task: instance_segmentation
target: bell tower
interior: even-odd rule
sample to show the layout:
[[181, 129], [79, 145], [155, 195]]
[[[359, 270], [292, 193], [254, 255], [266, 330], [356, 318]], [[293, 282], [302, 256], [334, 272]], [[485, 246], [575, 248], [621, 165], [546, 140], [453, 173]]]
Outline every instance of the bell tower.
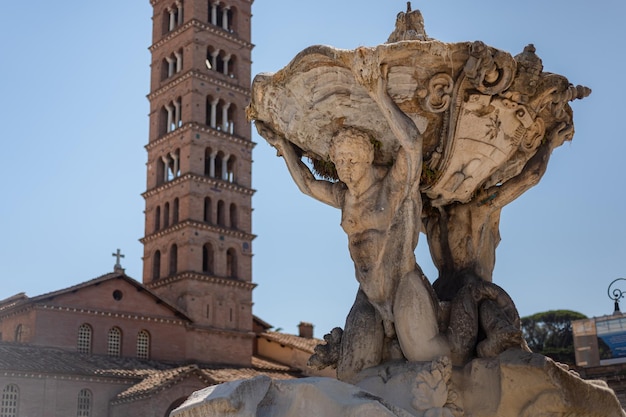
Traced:
[[182, 309], [193, 321], [184, 346], [186, 357], [205, 361], [248, 365], [252, 354], [252, 252], [251, 199], [254, 192], [251, 187], [252, 150], [251, 127], [246, 121], [245, 110], [250, 98], [251, 66], [251, 0], [150, 0], [153, 10], [153, 33], [152, 37], [149, 130], [147, 173], [147, 190], [142, 194], [146, 201], [143, 269], [143, 284]]

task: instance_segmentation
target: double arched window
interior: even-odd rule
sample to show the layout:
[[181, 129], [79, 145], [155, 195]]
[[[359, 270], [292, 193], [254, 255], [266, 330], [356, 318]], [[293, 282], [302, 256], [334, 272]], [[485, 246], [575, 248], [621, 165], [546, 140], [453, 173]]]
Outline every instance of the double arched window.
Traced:
[[183, 4], [182, 0], [178, 0], [169, 6], [164, 9], [163, 14], [162, 26], [163, 28], [163, 34], [165, 34], [176, 29], [181, 26], [184, 20], [183, 17]]

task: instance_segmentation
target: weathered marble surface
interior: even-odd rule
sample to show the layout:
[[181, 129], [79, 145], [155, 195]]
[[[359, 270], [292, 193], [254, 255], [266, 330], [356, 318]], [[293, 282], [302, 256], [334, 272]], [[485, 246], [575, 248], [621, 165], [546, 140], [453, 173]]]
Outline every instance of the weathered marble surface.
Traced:
[[268, 376], [210, 387], [195, 393], [179, 408], [172, 413], [171, 417], [194, 417], [201, 416], [224, 417], [300, 417], [313, 416], [340, 417], [348, 416], [449, 417], [471, 416], [476, 417], [535, 417], [539, 416], [562, 417], [622, 417], [626, 415], [611, 390], [601, 381], [588, 382], [542, 355], [516, 351], [507, 351], [495, 358], [474, 360], [462, 368], [453, 369], [446, 357], [423, 363], [391, 363], [366, 370], [359, 375], [356, 384], [352, 385], [329, 378], [308, 378], [300, 380], [272, 381]]

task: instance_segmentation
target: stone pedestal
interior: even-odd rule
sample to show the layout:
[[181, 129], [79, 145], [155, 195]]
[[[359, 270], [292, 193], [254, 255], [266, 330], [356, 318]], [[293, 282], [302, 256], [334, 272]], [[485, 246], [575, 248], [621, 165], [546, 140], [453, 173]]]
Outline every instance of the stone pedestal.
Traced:
[[310, 416], [341, 417], [350, 416], [385, 417], [389, 416], [408, 417], [526, 417], [549, 416], [622, 417], [626, 416], [612, 390], [603, 381], [585, 381], [564, 366], [541, 355], [511, 349], [492, 359], [476, 359], [462, 368], [453, 368], [446, 357], [430, 362], [408, 363], [395, 362], [364, 370], [359, 376], [356, 384], [352, 385], [329, 378], [309, 378], [281, 381], [262, 376], [256, 378], [209, 387], [195, 393], [182, 405], [172, 413], [171, 417], [306, 417]]

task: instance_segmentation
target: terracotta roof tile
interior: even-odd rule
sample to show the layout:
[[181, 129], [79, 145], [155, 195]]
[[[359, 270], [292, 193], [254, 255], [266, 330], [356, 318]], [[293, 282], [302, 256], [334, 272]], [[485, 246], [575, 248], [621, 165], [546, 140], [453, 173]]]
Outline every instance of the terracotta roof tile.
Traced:
[[0, 342], [0, 371], [51, 373], [109, 377], [132, 378], [143, 378], [147, 371], [172, 366], [154, 361], [144, 361], [132, 358], [118, 358], [106, 356], [81, 354], [58, 348], [6, 342]]
[[314, 338], [305, 338], [294, 335], [268, 331], [260, 334], [260, 337], [264, 337], [272, 341], [304, 351], [311, 354], [314, 352], [314, 348], [319, 344], [324, 343], [324, 341], [320, 339]]
[[241, 379], [246, 379], [265, 374], [275, 379], [295, 379], [303, 376], [299, 371], [266, 359], [252, 357], [252, 367], [239, 367], [223, 365], [170, 363], [155, 361], [148, 361], [131, 358], [118, 358], [105, 356], [81, 354], [58, 348], [6, 342], [0, 342], [0, 372], [50, 374], [97, 377], [118, 379], [129, 387], [116, 396], [115, 402], [124, 402], [147, 397], [163, 389], [174, 385], [191, 376], [195, 376], [209, 385]]
[[296, 371], [284, 370], [274, 371], [252, 368], [224, 367], [213, 367], [209, 365], [195, 364], [176, 368], [151, 372], [140, 382], [134, 385], [117, 395], [116, 401], [127, 401], [148, 396], [167, 387], [172, 386], [189, 377], [195, 376], [204, 382], [208, 386], [243, 379], [249, 379], [261, 375], [266, 375], [274, 379], [295, 379], [303, 376]]
[[280, 371], [287, 372], [294, 370], [288, 366], [279, 363], [269, 359], [253, 356], [251, 362], [254, 368], [263, 370]]

